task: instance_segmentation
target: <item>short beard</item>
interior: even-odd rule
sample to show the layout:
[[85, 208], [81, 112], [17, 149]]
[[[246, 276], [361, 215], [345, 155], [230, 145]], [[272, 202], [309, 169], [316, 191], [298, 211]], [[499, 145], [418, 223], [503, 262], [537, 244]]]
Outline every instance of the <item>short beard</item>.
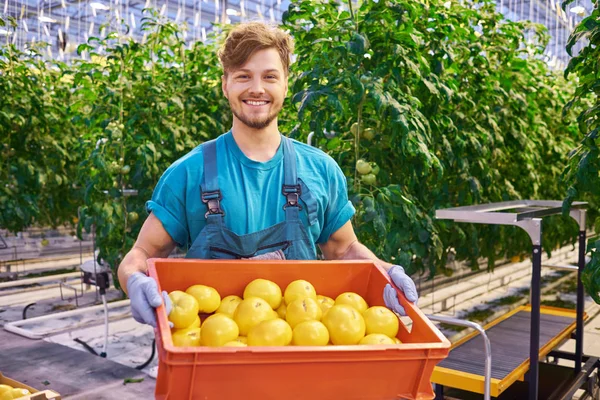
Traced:
[[269, 126], [274, 119], [277, 118], [278, 113], [281, 109], [274, 113], [270, 115], [264, 120], [258, 120], [252, 121], [245, 118], [240, 115], [230, 106], [232, 113], [243, 123], [250, 128], [260, 130], [265, 128]]

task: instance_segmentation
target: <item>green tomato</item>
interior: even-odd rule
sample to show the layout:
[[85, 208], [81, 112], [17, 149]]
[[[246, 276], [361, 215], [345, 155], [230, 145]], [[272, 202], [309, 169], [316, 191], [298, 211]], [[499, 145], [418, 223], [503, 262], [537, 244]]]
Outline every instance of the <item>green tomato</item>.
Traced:
[[375, 131], [371, 128], [367, 128], [362, 132], [362, 136], [369, 141], [374, 139], [375, 135]]
[[380, 167], [375, 163], [371, 163], [371, 167], [372, 167], [371, 173], [374, 175], [377, 175], [380, 171]]
[[112, 161], [109, 167], [109, 172], [113, 174], [119, 173], [119, 172], [121, 168], [119, 165], [116, 161]]
[[[350, 129], [352, 134], [355, 135], [358, 133], [359, 127], [358, 123], [356, 122], [352, 124], [351, 129]], [[362, 133], [362, 128], [361, 131]]]
[[370, 173], [365, 175], [364, 174], [361, 178], [361, 181], [366, 184], [369, 185], [374, 185], [376, 181], [376, 177], [374, 174]]
[[359, 159], [356, 164], [356, 170], [359, 174], [363, 175], [368, 174], [371, 172], [371, 165], [363, 159]]
[[128, 215], [128, 220], [131, 222], [136, 222], [139, 218], [139, 216], [137, 212], [129, 212]]
[[122, 175], [125, 175], [129, 173], [131, 168], [129, 167], [131, 166], [126, 165], [122, 167], [120, 172], [121, 172]]

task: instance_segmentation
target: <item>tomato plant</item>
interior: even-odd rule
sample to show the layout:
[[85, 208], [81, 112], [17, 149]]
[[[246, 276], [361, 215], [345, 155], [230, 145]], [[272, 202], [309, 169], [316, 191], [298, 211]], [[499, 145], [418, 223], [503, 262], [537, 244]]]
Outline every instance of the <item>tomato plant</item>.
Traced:
[[[280, 131], [304, 142], [313, 131], [313, 143], [336, 159], [349, 181], [349, 197], [357, 209], [354, 224], [359, 239], [382, 258], [404, 266], [409, 270], [443, 270], [451, 253], [477, 268], [482, 258], [492, 267], [496, 259], [530, 252], [530, 243], [525, 233], [515, 228], [451, 223], [435, 220], [435, 209], [515, 199], [563, 199], [565, 185], [559, 179], [582, 130], [587, 136], [571, 157], [565, 175], [571, 200], [585, 191], [592, 193], [590, 216], [595, 215], [598, 164], [596, 111], [586, 94], [596, 92], [593, 63], [596, 47], [586, 49], [570, 63], [568, 71], [586, 77], [577, 87], [546, 67], [541, 59], [548, 37], [544, 29], [531, 23], [505, 21], [491, 1], [475, 2], [411, 1], [345, 3], [293, 1], [283, 16], [283, 25], [295, 38], [297, 58], [291, 66], [290, 92], [280, 119]], [[217, 26], [204, 43], [185, 44], [183, 27], [149, 10], [144, 21], [145, 40], [137, 41], [126, 35], [121, 21], [109, 21], [103, 34], [79, 46], [78, 56], [68, 64], [44, 59], [39, 49], [24, 53], [9, 44], [0, 46], [0, 94], [0, 133], [0, 226], [17, 232], [31, 225], [58, 225], [78, 221], [78, 232], [95, 230], [101, 258], [115, 268], [133, 243], [146, 216], [144, 207], [161, 175], [171, 163], [201, 143], [226, 131], [231, 125], [231, 112], [221, 90], [217, 49], [228, 26]], [[577, 226], [567, 218], [558, 217], [544, 225], [544, 246], [547, 252], [574, 239]], [[572, 41], [598, 28], [593, 18], [575, 32]], [[588, 283], [598, 279], [592, 268], [584, 275]], [[15, 20], [0, 20], [1, 25], [14, 30]]]
[[[565, 76], [573, 75], [578, 77], [578, 85], [570, 100], [565, 106], [565, 114], [578, 112], [577, 120], [580, 136], [578, 145], [570, 154], [569, 162], [564, 171], [564, 180], [569, 186], [563, 206], [566, 214], [573, 200], [587, 200], [591, 206], [591, 211], [588, 215], [588, 220], [593, 224], [596, 232], [600, 231], [600, 220], [597, 213], [600, 196], [600, 155], [597, 142], [600, 125], [598, 121], [600, 114], [599, 82], [598, 73], [599, 69], [597, 60], [600, 53], [600, 31], [598, 2], [594, 1], [594, 7], [591, 14], [582, 20], [572, 33], [568, 41], [566, 50], [572, 57], [565, 71]], [[588, 292], [596, 302], [600, 304], [600, 240], [596, 237], [589, 241], [587, 250], [591, 253], [591, 260], [587, 265], [582, 275], [582, 280]], [[578, 54], [572, 55], [572, 47], [584, 39], [588, 41]], [[573, 1], [563, 2], [563, 10]]]
[[[293, 135], [301, 139], [313, 131], [317, 145], [337, 159], [350, 181], [350, 196], [358, 210], [354, 223], [359, 238], [379, 255], [413, 270], [427, 268], [432, 272], [444, 268], [449, 254], [455, 253], [458, 260], [468, 260], [476, 269], [480, 258], [487, 258], [491, 268], [497, 258], [530, 251], [530, 244], [525, 233], [513, 228], [467, 225], [434, 220], [435, 209], [515, 199], [563, 198], [563, 190], [558, 178], [574, 141], [574, 124], [562, 118], [562, 107], [573, 90], [569, 83], [548, 69], [540, 58], [548, 38], [543, 28], [529, 23], [507, 21], [498, 13], [494, 2], [451, 2], [433, 1], [361, 2], [358, 9], [353, 2], [333, 3], [293, 2], [283, 17], [283, 24], [295, 35], [297, 55], [291, 101], [299, 117], [286, 125]], [[545, 250], [573, 240], [576, 227], [571, 221], [555, 218], [545, 232]]]

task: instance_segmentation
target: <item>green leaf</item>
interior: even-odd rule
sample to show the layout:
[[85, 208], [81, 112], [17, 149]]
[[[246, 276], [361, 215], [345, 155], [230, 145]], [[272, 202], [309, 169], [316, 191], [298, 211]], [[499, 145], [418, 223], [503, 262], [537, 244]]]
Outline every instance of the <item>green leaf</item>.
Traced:
[[364, 52], [368, 49], [369, 45], [367, 38], [362, 34], [354, 32], [352, 38], [347, 44], [347, 45], [351, 52], [359, 56], [363, 56]]

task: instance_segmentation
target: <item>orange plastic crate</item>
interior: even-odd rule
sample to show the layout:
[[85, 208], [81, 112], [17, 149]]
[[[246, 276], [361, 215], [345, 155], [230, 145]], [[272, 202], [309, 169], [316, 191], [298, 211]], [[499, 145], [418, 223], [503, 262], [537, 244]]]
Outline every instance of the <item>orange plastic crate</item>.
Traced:
[[[315, 399], [356, 400], [381, 399], [432, 399], [434, 395], [430, 381], [434, 366], [448, 355], [450, 343], [417, 307], [408, 302], [400, 292], [401, 303], [412, 320], [410, 332], [401, 322], [398, 337], [403, 343], [395, 345], [248, 347], [177, 347], [173, 345], [166, 313], [163, 306], [157, 308], [158, 324], [156, 334], [159, 358], [159, 367], [155, 394], [157, 399], [215, 399], [222, 400]], [[235, 294], [241, 296], [246, 285], [254, 279], [263, 278], [276, 282], [283, 290], [293, 280], [304, 279], [312, 283], [318, 293], [334, 298], [343, 292], [352, 291], [362, 295], [370, 306], [383, 305], [383, 288], [389, 281], [386, 272], [369, 261], [288, 261], [149, 259], [149, 276], [157, 280], [160, 291], [184, 290], [195, 283], [214, 287], [223, 296]]]

